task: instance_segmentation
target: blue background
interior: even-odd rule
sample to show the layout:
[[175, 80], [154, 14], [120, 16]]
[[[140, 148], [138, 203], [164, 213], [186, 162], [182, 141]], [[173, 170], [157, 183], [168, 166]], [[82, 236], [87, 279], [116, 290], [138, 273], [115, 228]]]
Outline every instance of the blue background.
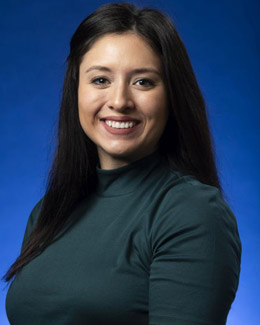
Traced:
[[[258, 252], [259, 248], [260, 220], [257, 213], [260, 209], [259, 202], [259, 126], [260, 117], [259, 108], [259, 24], [258, 20], [260, 6], [258, 1], [249, 0], [201, 1], [177, 0], [175, 1], [134, 1], [135, 4], [153, 6], [167, 12], [174, 22], [185, 44], [208, 107], [209, 121], [216, 145], [217, 157], [217, 164], [224, 190], [229, 198], [228, 202], [237, 219], [243, 250], [240, 283], [236, 299], [232, 306], [228, 319], [228, 325], [259, 325], [259, 269], [260, 261]], [[19, 1], [9, 0], [0, 4], [0, 28], [1, 32], [0, 53], [1, 64], [0, 75], [0, 134], [1, 138], [0, 179], [0, 212], [1, 218], [0, 241], [1, 245], [0, 270], [1, 277], [19, 254], [26, 223], [32, 208], [44, 193], [47, 172], [51, 162], [54, 149], [54, 137], [63, 79], [70, 38], [78, 25], [86, 16], [106, 1], [93, 1], [88, 4], [86, 0], [60, 1]], [[1, 281], [0, 302], [0, 324], [8, 324], [5, 312], [5, 298], [7, 290]]]

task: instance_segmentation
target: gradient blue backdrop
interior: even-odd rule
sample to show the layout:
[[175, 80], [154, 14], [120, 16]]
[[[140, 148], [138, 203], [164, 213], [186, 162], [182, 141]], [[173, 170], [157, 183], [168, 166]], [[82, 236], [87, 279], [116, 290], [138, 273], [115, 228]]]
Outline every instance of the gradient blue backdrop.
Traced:
[[[237, 218], [243, 248], [240, 284], [236, 299], [232, 306], [228, 319], [228, 325], [259, 325], [259, 264], [259, 228], [260, 224], [257, 212], [259, 208], [259, 126], [259, 53], [259, 1], [248, 0], [202, 1], [177, 0], [175, 1], [135, 1], [136, 4], [154, 6], [168, 13], [175, 23], [185, 44], [207, 104], [211, 129], [216, 144], [217, 162], [224, 190], [229, 198], [228, 202]], [[1, 277], [19, 253], [27, 219], [32, 208], [44, 193], [47, 172], [52, 158], [54, 144], [53, 137], [55, 129], [65, 67], [65, 60], [68, 53], [70, 37], [81, 20], [106, 1], [93, 1], [89, 3], [85, 0], [63, 1], [20, 1], [8, 0], [0, 5], [0, 27], [1, 33], [0, 50], [1, 73], [0, 120], [1, 149], [0, 164], [0, 214], [1, 218], [0, 241], [1, 246], [0, 269]], [[7, 291], [2, 281], [0, 295], [0, 324], [8, 324], [5, 312], [5, 297]]]

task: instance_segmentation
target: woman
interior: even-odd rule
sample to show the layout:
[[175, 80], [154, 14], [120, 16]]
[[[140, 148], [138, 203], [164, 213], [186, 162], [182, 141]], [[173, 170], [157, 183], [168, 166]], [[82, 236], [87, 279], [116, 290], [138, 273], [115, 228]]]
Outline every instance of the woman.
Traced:
[[61, 104], [58, 135], [58, 144], [45, 195], [34, 207], [28, 221], [20, 255], [4, 276], [7, 282], [15, 276], [6, 296], [7, 314], [11, 324], [78, 324], [104, 324], [217, 325], [224, 325], [238, 287], [241, 255], [241, 245], [235, 217], [223, 197], [217, 174], [204, 102], [184, 46], [171, 21], [160, 11], [152, 9], [139, 9], [129, 3], [114, 3], [101, 6], [81, 23], [72, 38]]

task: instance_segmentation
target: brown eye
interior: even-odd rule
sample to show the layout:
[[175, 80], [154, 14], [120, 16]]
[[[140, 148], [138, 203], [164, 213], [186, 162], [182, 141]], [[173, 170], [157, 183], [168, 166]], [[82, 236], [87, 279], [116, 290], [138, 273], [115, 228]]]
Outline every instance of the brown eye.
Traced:
[[105, 78], [101, 77], [97, 78], [96, 78], [91, 81], [93, 83], [97, 85], [105, 85], [106, 83], [106, 81], [109, 81]]
[[154, 84], [154, 82], [152, 80], [148, 79], [141, 79], [137, 81], [137, 83], [140, 82], [142, 83], [139, 85], [147, 87], [155, 85]]

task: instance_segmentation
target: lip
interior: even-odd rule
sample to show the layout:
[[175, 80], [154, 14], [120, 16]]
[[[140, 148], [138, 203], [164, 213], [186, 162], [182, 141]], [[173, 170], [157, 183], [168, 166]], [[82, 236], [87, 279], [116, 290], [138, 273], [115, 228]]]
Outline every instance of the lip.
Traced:
[[100, 118], [101, 121], [109, 120], [114, 121], [122, 121], [120, 122], [127, 121], [135, 121], [136, 123], [140, 123], [140, 121], [136, 119], [129, 116], [121, 116], [123, 117], [115, 116], [108, 116], [106, 117]]

